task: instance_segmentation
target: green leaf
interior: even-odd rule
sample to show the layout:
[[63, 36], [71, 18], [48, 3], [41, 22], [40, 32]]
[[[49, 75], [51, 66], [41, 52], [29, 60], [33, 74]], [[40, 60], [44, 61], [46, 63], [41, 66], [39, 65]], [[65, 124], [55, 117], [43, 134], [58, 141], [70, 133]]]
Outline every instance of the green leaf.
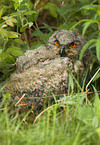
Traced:
[[35, 13], [36, 15], [37, 11], [29, 11], [27, 12], [26, 12], [22, 15], [31, 15]]
[[85, 105], [84, 106], [80, 107], [82, 106], [79, 107], [78, 114], [78, 118], [85, 123], [89, 125], [93, 124], [92, 123], [92, 120], [94, 115], [92, 107]]
[[70, 92], [70, 88], [72, 92], [74, 88], [74, 85], [73, 78], [70, 72], [69, 75], [69, 83], [68, 88]]
[[12, 95], [8, 93], [4, 94], [3, 95], [4, 98], [8, 98]]
[[36, 0], [34, 3], [34, 8], [36, 8], [36, 7], [40, 1], [41, 0]]
[[16, 50], [9, 52], [14, 56], [22, 56], [23, 54], [24, 53], [20, 50]]
[[71, 30], [75, 28], [75, 27], [81, 23], [86, 22], [90, 21], [88, 20], [90, 19], [85, 19], [81, 20], [73, 25], [70, 29]]
[[14, 3], [15, 10], [16, 9], [19, 7], [19, 3]]
[[19, 22], [14, 18], [11, 18], [10, 20], [15, 23]]
[[89, 20], [84, 24], [84, 26], [83, 30], [82, 35], [84, 35], [86, 31], [90, 24], [91, 26], [92, 23], [96, 23], [99, 24], [99, 21], [97, 20], [91, 20], [93, 19]]
[[0, 55], [2, 52], [2, 48], [0, 46]]
[[0, 68], [6, 69], [7, 68], [11, 68], [15, 66], [17, 64], [8, 64], [6, 63], [5, 65], [1, 65]]
[[[20, 0], [11, 0], [14, 1], [16, 3], [20, 2], [18, 1]], [[22, 0], [19, 1], [21, 2]]]
[[94, 91], [95, 95], [95, 97], [99, 97], [99, 95], [95, 87], [93, 86]]
[[9, 53], [15, 50], [20, 50], [20, 48], [18, 47], [11, 47], [7, 49], [6, 52]]
[[93, 81], [95, 81], [100, 78], [100, 72], [94, 77]]
[[1, 4], [0, 7], [0, 21], [5, 12], [7, 12], [8, 7], [4, 5]]
[[6, 24], [2, 25], [2, 28], [4, 28], [8, 26], [9, 25]]
[[96, 131], [100, 139], [100, 127], [96, 129]]
[[8, 37], [11, 38], [18, 38], [18, 36], [19, 34], [15, 32], [9, 31], [8, 32]]
[[57, 11], [56, 13], [57, 9], [56, 6], [54, 4], [50, 3], [44, 4], [46, 3], [42, 3], [44, 9], [49, 9], [52, 16], [56, 18], [57, 18]]
[[9, 55], [5, 52], [2, 52], [0, 55], [1, 60], [3, 60], [7, 58], [8, 56]]
[[2, 19], [6, 20], [10, 17], [7, 16], [3, 16], [5, 17], [2, 17]]
[[27, 24], [24, 25], [24, 26], [20, 28], [20, 32], [24, 32], [26, 30], [27, 26]]
[[56, 18], [57, 18], [56, 6], [54, 4], [50, 3], [47, 4], [47, 5], [49, 9], [52, 16]]
[[96, 96], [95, 99], [94, 104], [95, 114], [99, 120], [100, 118], [100, 100], [98, 96]]
[[99, 8], [100, 10], [100, 6], [95, 4], [96, 5], [91, 4], [89, 5], [84, 6], [80, 9], [92, 10], [97, 11]]
[[99, 123], [98, 119], [95, 115], [92, 120], [92, 125], [95, 129], [96, 128], [98, 127], [98, 123]]
[[9, 19], [10, 20], [6, 20], [6, 24], [12, 27], [14, 27], [14, 26], [13, 22]]
[[83, 56], [83, 55], [87, 48], [89, 48], [89, 46], [96, 42], [96, 39], [91, 39], [93, 40], [88, 41], [83, 47], [80, 53], [79, 60], [81, 60]]
[[22, 44], [23, 46], [24, 42], [20, 39], [16, 39], [13, 41], [19, 44]]
[[29, 27], [33, 26], [33, 24], [34, 23], [30, 22], [28, 23]]
[[23, 53], [20, 49], [19, 47], [11, 47], [9, 48], [8, 48], [6, 52], [14, 56], [19, 56], [23, 55]]
[[98, 38], [96, 42], [96, 54], [99, 61], [100, 61], [100, 38]]
[[69, 4], [65, 6], [64, 5], [63, 9], [59, 8], [57, 8], [58, 13], [62, 16], [63, 16], [69, 12], [73, 11], [72, 10], [72, 4]]
[[8, 37], [8, 31], [2, 28], [0, 28], [0, 34], [4, 39], [4, 37]]

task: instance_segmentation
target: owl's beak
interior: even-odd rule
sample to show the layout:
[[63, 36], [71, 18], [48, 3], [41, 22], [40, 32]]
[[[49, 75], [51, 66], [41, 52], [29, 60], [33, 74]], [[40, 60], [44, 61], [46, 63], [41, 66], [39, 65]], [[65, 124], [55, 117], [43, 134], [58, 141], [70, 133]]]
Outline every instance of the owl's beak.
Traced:
[[61, 57], [62, 57], [66, 56], [65, 47], [66, 46], [62, 45], [60, 51], [59, 52]]

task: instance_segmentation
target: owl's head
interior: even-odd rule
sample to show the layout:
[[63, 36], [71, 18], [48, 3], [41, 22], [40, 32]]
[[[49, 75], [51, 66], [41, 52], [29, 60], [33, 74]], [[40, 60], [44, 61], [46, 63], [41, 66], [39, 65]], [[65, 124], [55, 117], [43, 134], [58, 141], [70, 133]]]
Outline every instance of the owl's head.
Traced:
[[52, 49], [56, 54], [61, 56], [62, 57], [67, 57], [74, 58], [72, 57], [78, 58], [78, 56], [82, 48], [86, 42], [85, 41], [83, 37], [81, 36], [75, 31], [59, 30], [60, 31], [56, 31], [49, 39], [46, 46], [47, 46], [48, 49]]

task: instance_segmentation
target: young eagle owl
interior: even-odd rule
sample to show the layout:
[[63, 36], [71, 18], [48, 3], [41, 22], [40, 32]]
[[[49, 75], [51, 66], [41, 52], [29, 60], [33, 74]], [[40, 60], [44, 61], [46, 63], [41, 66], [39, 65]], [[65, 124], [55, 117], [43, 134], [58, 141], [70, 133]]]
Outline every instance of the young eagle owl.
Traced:
[[[60, 30], [61, 31], [56, 31], [49, 39], [45, 47], [43, 46], [40, 47], [34, 50], [29, 50], [24, 53], [24, 55], [19, 57], [16, 61], [16, 63], [17, 67], [15, 72], [11, 74], [10, 79], [6, 88], [6, 91], [15, 93], [16, 94], [21, 97], [24, 93], [25, 95], [24, 99], [27, 98], [27, 100], [25, 100], [25, 103], [29, 104], [33, 102], [34, 105], [37, 101], [35, 97], [44, 97], [44, 96], [52, 93], [57, 94], [66, 93], [68, 88], [68, 74], [71, 69], [72, 71], [75, 67], [75, 71], [82, 72], [84, 69], [84, 65], [88, 65], [88, 58], [85, 62], [85, 60], [88, 54], [86, 53], [83, 58], [82, 62], [79, 62], [78, 60], [80, 52], [85, 43], [85, 42], [84, 38], [74, 31]], [[80, 65], [77, 69], [76, 64]]]

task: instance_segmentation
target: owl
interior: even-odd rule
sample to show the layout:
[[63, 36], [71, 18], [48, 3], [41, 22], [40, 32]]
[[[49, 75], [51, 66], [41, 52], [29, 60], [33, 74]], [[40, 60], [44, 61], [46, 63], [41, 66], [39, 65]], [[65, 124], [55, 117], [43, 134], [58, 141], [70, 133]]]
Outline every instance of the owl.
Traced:
[[82, 48], [86, 42], [82, 36], [81, 36], [75, 31], [59, 30], [54, 33], [49, 39], [46, 45], [33, 50], [27, 50], [24, 54], [24, 55], [19, 57], [16, 61], [16, 67], [17, 65], [15, 72], [11, 74], [8, 84], [5, 89], [8, 92], [13, 93], [13, 97], [17, 95], [20, 98], [24, 93], [24, 97], [23, 99], [27, 105], [31, 105], [32, 103], [35, 107], [37, 106], [39, 107], [43, 105], [43, 98], [45, 97], [50, 98], [50, 95], [54, 94], [57, 95], [66, 93], [68, 90], [68, 84], [69, 72], [74, 70], [76, 74], [78, 71], [81, 75], [86, 65], [89, 64], [87, 56], [88, 58], [88, 53], [84, 54], [84, 56], [82, 62], [78, 61], [79, 55]]

